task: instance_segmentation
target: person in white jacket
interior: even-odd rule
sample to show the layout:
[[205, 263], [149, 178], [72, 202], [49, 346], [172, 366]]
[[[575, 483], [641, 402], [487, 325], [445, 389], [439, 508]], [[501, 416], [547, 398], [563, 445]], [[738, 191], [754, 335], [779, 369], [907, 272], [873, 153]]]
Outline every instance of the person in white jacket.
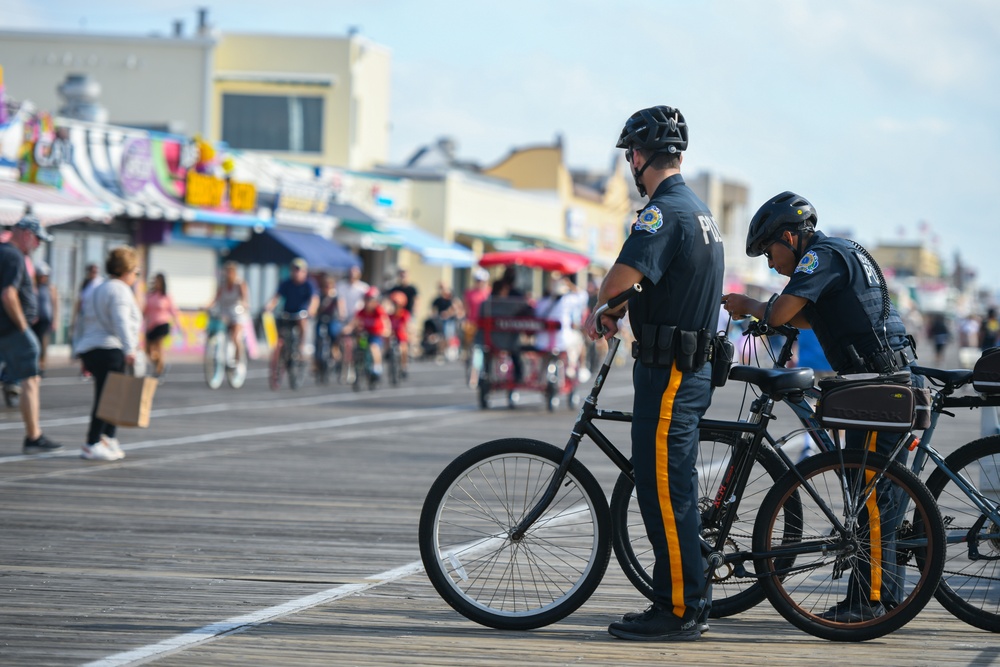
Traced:
[[135, 363], [142, 317], [133, 289], [140, 273], [137, 253], [133, 247], [121, 246], [111, 250], [106, 262], [107, 280], [88, 293], [82, 302], [73, 337], [73, 348], [94, 380], [94, 399], [86, 441], [81, 450], [81, 458], [95, 460], [119, 460], [125, 455], [116, 438], [116, 426], [98, 418], [96, 414], [105, 382], [109, 372], [124, 372], [126, 367]]

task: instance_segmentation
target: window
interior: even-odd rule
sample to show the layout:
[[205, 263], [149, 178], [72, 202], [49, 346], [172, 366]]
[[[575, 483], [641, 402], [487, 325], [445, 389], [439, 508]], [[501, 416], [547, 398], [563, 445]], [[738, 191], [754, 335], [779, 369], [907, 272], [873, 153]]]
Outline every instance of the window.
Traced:
[[263, 150], [301, 153], [322, 153], [322, 131], [323, 97], [276, 96], [224, 94], [222, 113], [222, 139], [230, 146], [237, 149]]

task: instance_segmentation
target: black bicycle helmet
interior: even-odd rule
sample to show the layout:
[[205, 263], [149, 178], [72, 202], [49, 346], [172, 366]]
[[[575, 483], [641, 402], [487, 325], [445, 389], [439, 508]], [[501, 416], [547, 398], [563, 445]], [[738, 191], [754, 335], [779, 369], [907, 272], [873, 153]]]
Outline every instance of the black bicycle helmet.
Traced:
[[627, 120], [616, 145], [617, 148], [628, 148], [634, 146], [657, 152], [675, 153], [686, 150], [688, 141], [688, 129], [683, 116], [679, 110], [668, 106], [661, 105], [637, 111]]
[[818, 218], [814, 207], [807, 199], [790, 191], [786, 191], [772, 198], [758, 209], [750, 223], [746, 245], [746, 254], [750, 257], [757, 257], [763, 254], [765, 248], [787, 229], [799, 232], [814, 231]]

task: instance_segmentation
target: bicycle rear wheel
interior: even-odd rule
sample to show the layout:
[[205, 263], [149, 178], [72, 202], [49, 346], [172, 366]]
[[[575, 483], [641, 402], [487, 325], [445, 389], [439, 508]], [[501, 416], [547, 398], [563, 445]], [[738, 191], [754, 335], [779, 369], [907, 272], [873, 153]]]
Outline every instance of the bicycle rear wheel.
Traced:
[[538, 441], [523, 439], [503, 439], [482, 444], [461, 455], [442, 472], [426, 496], [420, 519], [419, 541], [422, 560], [433, 586], [448, 604], [468, 619], [496, 629], [531, 629], [551, 624], [573, 612], [589, 598], [602, 578], [610, 558], [610, 518], [604, 494], [596, 479], [577, 459], [572, 462], [554, 500], [523, 537], [514, 541], [509, 535], [518, 522], [537, 504], [563, 457], [563, 450]]
[[[652, 571], [655, 560], [638, 506], [632, 480], [626, 474], [620, 474], [613, 492], [611, 502], [612, 526], [612, 542], [617, 560], [628, 578], [645, 597], [652, 600]], [[698, 463], [699, 506], [702, 517], [702, 537], [711, 544], [715, 543], [725, 516], [725, 508], [714, 510], [713, 505], [727, 473], [734, 449], [739, 440], [739, 434], [701, 430]], [[762, 498], [788, 469], [773, 451], [761, 449], [742, 497], [724, 546], [724, 553], [750, 551], [753, 528]], [[764, 600], [765, 593], [757, 578], [740, 565], [716, 570], [713, 577], [711, 618], [722, 618], [746, 611]]]
[[[944, 572], [936, 593], [937, 600], [956, 617], [978, 628], [993, 632], [1000, 632], [1000, 525], [995, 518], [984, 514], [961, 488], [941, 468], [937, 468], [928, 479], [927, 485], [945, 520], [947, 543]], [[996, 503], [1000, 500], [1000, 436], [994, 435], [965, 444], [945, 459], [945, 467], [974, 485], [982, 494]]]
[[206, 382], [211, 389], [216, 389], [220, 388], [225, 378], [225, 338], [223, 333], [214, 333], [207, 338], [204, 356], [204, 370]]
[[[929, 491], [908, 469], [877, 454], [852, 449], [817, 454], [796, 466], [810, 487], [805, 487], [792, 470], [785, 474], [763, 501], [757, 520], [753, 540], [754, 552], [777, 554], [754, 561], [769, 601], [784, 618], [807, 633], [834, 641], [862, 641], [884, 636], [909, 622], [929, 602], [939, 581], [944, 561], [944, 530], [939, 512]], [[847, 528], [847, 535], [842, 537], [817, 501], [818, 497]], [[873, 493], [865, 491], [866, 480], [875, 478], [884, 468], [885, 474]], [[798, 495], [799, 510], [789, 510], [789, 501]], [[800, 522], [795, 530], [787, 531], [787, 518]], [[902, 521], [910, 506], [913, 510], [913, 523]], [[787, 567], [788, 554], [794, 555], [794, 565]], [[861, 513], [849, 513], [847, 507], [857, 507]], [[856, 615], [849, 614], [845, 606], [858, 611]]]

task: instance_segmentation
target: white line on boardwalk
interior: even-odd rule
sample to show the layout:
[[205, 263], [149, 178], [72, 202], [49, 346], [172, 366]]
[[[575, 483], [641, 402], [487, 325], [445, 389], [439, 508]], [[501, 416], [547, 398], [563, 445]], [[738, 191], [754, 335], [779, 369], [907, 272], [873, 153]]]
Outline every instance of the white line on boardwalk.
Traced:
[[160, 642], [110, 656], [88, 663], [82, 667], [117, 667], [145, 662], [222, 636], [249, 629], [280, 617], [292, 614], [388, 583], [422, 571], [423, 567], [419, 560], [400, 567], [367, 577], [363, 583], [343, 585], [258, 611], [207, 625], [187, 633]]

